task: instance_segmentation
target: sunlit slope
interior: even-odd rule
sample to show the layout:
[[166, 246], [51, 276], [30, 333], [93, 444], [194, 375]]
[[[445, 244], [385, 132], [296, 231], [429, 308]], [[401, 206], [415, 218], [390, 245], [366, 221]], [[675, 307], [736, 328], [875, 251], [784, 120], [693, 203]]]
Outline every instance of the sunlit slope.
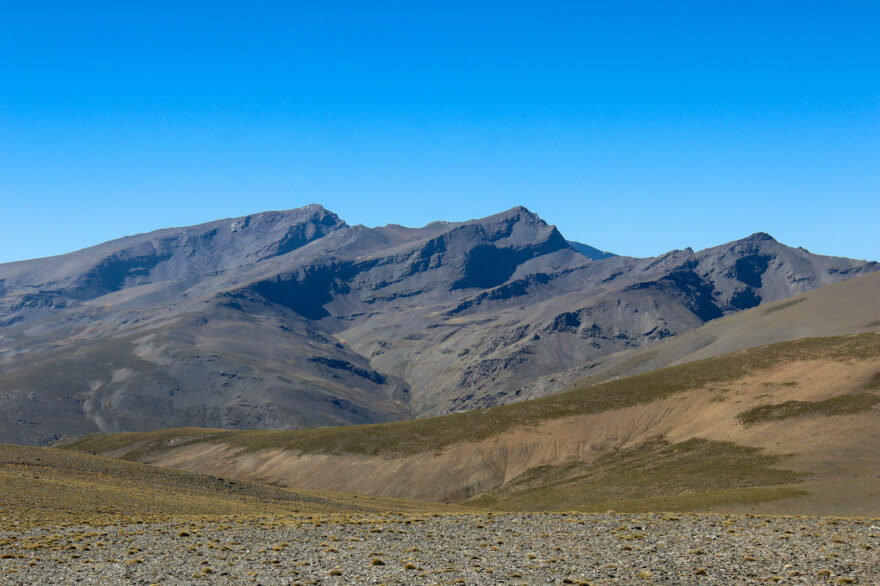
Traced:
[[823, 337], [880, 331], [880, 273], [872, 273], [821, 288], [712, 321], [699, 328], [679, 335], [642, 350], [611, 355], [585, 369], [586, 377], [572, 384], [579, 385], [618, 376], [624, 376], [647, 372], [668, 366], [721, 355], [757, 346], [810, 337]]
[[320, 513], [324, 514], [439, 509], [437, 505], [358, 495], [298, 492], [280, 487], [213, 477], [184, 471], [163, 468], [65, 450], [0, 444], [0, 518], [4, 527], [57, 522], [100, 524], [122, 520], [155, 520], [201, 516], [254, 515], [259, 516]]
[[[231, 432], [193, 429], [87, 437], [69, 447], [222, 476], [274, 482], [299, 489], [333, 489], [446, 502], [474, 499], [481, 505], [515, 509], [584, 508], [649, 498], [628, 508], [660, 507], [655, 499], [707, 493], [722, 494], [667, 503], [668, 508], [728, 507], [767, 500], [809, 496], [804, 483], [853, 481], [878, 475], [880, 465], [880, 334], [869, 334], [805, 339], [765, 346], [576, 389], [556, 396], [489, 409], [407, 422], [284, 432]], [[631, 475], [611, 473], [621, 465], [632, 472], [648, 463], [655, 469], [634, 486]], [[862, 494], [852, 497], [865, 505], [858, 510], [879, 508], [869, 481]], [[833, 502], [812, 506], [816, 510], [834, 512]]]

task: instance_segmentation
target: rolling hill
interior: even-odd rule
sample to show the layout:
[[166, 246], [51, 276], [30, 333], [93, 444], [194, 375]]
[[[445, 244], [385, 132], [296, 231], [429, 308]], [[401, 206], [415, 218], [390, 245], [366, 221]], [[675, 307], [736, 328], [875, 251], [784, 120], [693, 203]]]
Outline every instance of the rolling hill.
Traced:
[[64, 450], [6, 444], [0, 444], [0, 516], [5, 531], [33, 526], [65, 524], [74, 525], [90, 524], [95, 526], [119, 523], [183, 520], [189, 521], [209, 517], [270, 517], [278, 515], [313, 514], [333, 515], [360, 514], [391, 511], [452, 511], [457, 510], [436, 505], [337, 492], [297, 492], [266, 484], [237, 481]]

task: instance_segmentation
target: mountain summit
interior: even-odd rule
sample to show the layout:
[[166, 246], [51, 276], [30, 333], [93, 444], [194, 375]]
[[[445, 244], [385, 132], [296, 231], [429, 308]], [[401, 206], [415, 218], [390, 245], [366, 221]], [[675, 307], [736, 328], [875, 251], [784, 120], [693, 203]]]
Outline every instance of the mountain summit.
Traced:
[[557, 229], [523, 207], [467, 222], [434, 222], [422, 228], [350, 226], [319, 205], [294, 210], [264, 213], [127, 237], [61, 256], [0, 265], [0, 441], [42, 443], [66, 434], [192, 426], [235, 428], [290, 428], [396, 420], [504, 403], [557, 390], [565, 384], [564, 371], [614, 352], [636, 348], [693, 329], [708, 320], [880, 268], [876, 263], [821, 256], [785, 246], [763, 233], [702, 251], [674, 251], [649, 260], [593, 254], [567, 242]]
[[0, 310], [7, 316], [5, 325], [31, 317], [44, 316], [50, 308], [66, 307], [70, 302], [90, 300], [121, 290], [158, 282], [179, 281], [192, 281], [224, 270], [237, 269], [292, 251], [347, 225], [336, 216], [316, 203], [299, 209], [282, 212], [266, 212], [239, 218], [221, 220], [186, 228], [171, 228], [119, 239], [66, 255], [0, 265], [0, 292], [4, 293]]

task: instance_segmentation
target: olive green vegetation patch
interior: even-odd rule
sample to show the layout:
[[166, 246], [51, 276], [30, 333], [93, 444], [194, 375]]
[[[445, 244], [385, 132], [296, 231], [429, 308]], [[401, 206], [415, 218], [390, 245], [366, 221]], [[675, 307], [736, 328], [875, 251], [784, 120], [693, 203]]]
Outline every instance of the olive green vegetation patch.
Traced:
[[737, 414], [737, 418], [743, 425], [748, 426], [766, 422], [797, 418], [821, 416], [846, 415], [869, 411], [880, 402], [880, 396], [870, 393], [861, 393], [840, 396], [817, 402], [797, 401], [787, 401], [782, 403], [759, 406]]
[[609, 510], [625, 513], [666, 511], [671, 512], [681, 512], [698, 511], [740, 505], [758, 504], [771, 501], [795, 498], [808, 495], [809, 492], [789, 486], [772, 486], [768, 487], [750, 487], [668, 496], [597, 503], [575, 509], [584, 512], [604, 512]]
[[545, 466], [534, 468], [485, 494], [469, 500], [466, 504], [495, 509], [532, 511], [543, 510], [694, 510], [718, 505], [760, 501], [798, 496], [792, 489], [757, 490], [747, 491], [739, 490], [794, 483], [804, 479], [804, 474], [773, 467], [784, 460], [784, 456], [763, 454], [760, 449], [741, 446], [732, 443], [697, 439], [692, 439], [676, 444], [656, 440], [605, 455], [590, 463], [579, 462], [560, 466]]
[[798, 299], [786, 302], [768, 308], [762, 313], [765, 315], [773, 313], [782, 310], [786, 309], [799, 304], [806, 300], [805, 298]]
[[349, 454], [379, 456], [395, 456], [440, 451], [456, 443], [480, 441], [519, 427], [536, 425], [544, 421], [577, 415], [592, 414], [648, 403], [711, 384], [736, 380], [753, 372], [796, 360], [822, 359], [844, 361], [875, 358], [880, 355], [880, 334], [871, 332], [862, 335], [803, 339], [764, 346], [589, 386], [576, 387], [570, 391], [543, 398], [486, 409], [402, 422], [284, 431], [245, 431], [208, 433], [204, 439], [193, 439], [193, 430], [167, 430], [160, 440], [133, 433], [122, 440], [117, 436], [92, 436], [68, 446], [98, 454], [104, 451], [104, 441], [111, 441], [117, 450], [121, 443], [137, 444], [138, 456], [164, 451], [175, 433], [188, 437], [187, 442], [223, 443], [243, 452], [254, 452], [269, 449], [291, 450], [302, 453]]

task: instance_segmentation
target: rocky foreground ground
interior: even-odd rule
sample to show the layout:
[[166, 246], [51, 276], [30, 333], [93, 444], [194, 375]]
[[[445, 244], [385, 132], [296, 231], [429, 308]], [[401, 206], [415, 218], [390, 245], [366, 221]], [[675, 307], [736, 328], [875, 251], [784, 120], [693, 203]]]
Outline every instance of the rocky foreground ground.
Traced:
[[200, 583], [299, 584], [402, 583], [411, 584], [605, 584], [609, 583], [730, 584], [775, 583], [835, 584], [879, 584], [880, 576], [880, 520], [712, 515], [646, 514], [470, 514], [418, 515], [391, 514], [362, 517], [289, 517], [255, 520], [239, 518], [205, 521], [134, 523], [104, 526], [35, 527], [0, 531], [0, 582], [7, 584], [196, 584]]

